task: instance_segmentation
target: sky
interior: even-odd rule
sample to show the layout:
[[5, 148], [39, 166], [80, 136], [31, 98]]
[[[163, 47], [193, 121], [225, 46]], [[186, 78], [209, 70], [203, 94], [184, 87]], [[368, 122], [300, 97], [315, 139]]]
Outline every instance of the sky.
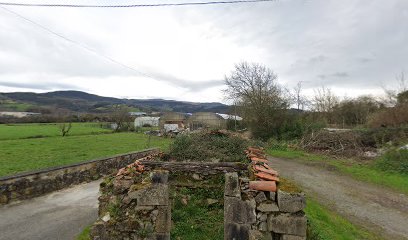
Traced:
[[[250, 3], [239, 4], [150, 8], [91, 9], [0, 6], [0, 92], [12, 92], [16, 91], [43, 92], [59, 90], [78, 90], [100, 95], [124, 98], [157, 98], [199, 102], [225, 101], [222, 91], [225, 87], [223, 79], [233, 71], [235, 64], [244, 61], [263, 64], [273, 70], [278, 76], [279, 83], [291, 90], [301, 80], [305, 95], [313, 95], [314, 89], [325, 86], [340, 96], [352, 97], [365, 94], [379, 94], [383, 92], [382, 88], [393, 88], [397, 86], [396, 76], [404, 72], [408, 75], [408, 0], [278, 0], [272, 2]], [[95, 4], [158, 3], [165, 1], [155, 0], [132, 0], [112, 1], [90, 0], [55, 0], [51, 3]], [[34, 0], [9, 0], [9, 2], [19, 2], [34, 3]], [[186, 2], [187, 0], [167, 0], [167, 2]]]

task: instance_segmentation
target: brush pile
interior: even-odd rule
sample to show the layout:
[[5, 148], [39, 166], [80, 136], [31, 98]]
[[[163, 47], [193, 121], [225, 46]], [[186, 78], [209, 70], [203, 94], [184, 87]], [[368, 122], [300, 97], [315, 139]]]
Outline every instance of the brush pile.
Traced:
[[362, 156], [366, 151], [372, 150], [364, 146], [358, 133], [352, 131], [332, 132], [323, 130], [316, 133], [307, 135], [303, 137], [299, 145], [303, 149], [307, 151], [323, 153], [332, 155], [336, 155], [349, 157], [356, 156]]

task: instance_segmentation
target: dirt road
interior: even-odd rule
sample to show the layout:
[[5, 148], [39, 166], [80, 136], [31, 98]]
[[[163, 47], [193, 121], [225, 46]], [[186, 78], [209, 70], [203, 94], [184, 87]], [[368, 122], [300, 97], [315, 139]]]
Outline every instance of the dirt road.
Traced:
[[352, 179], [351, 177], [343, 175], [334, 170], [326, 169], [320, 166], [307, 165], [299, 161], [278, 159], [273, 157], [269, 158], [271, 165], [279, 171], [282, 176], [293, 180], [301, 186], [307, 194], [315, 196], [318, 201], [322, 204], [328, 206], [336, 211], [341, 215], [345, 217], [355, 224], [362, 226], [370, 231], [378, 234], [385, 239], [408, 239], [408, 196], [388, 189]]
[[40, 197], [14, 204], [7, 205], [0, 208], [0, 240], [21, 240], [25, 239], [36, 240], [73, 240], [77, 234], [81, 232], [83, 228], [96, 220], [97, 214], [99, 185], [100, 181], [95, 181], [59, 191]]

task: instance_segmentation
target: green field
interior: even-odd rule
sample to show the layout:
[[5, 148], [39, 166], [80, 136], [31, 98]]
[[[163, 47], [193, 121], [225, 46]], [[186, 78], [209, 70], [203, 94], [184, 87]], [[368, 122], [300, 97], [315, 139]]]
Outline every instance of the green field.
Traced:
[[388, 171], [384, 171], [375, 167], [375, 161], [367, 162], [362, 162], [351, 159], [335, 159], [328, 156], [308, 153], [303, 151], [290, 149], [282, 150], [276, 150], [268, 149], [267, 153], [272, 156], [289, 159], [295, 159], [300, 160], [306, 163], [315, 163], [320, 164], [323, 166], [331, 166], [341, 172], [349, 175], [356, 179], [388, 187], [404, 193], [408, 193], [408, 174], [404, 174]]
[[33, 105], [27, 103], [23, 103], [17, 102], [10, 100], [0, 100], [0, 109], [7, 111], [17, 111], [19, 112], [23, 111], [27, 111], [30, 107], [33, 107]]
[[[149, 144], [149, 136], [139, 133], [134, 133], [130, 132], [124, 133], [99, 134], [112, 131], [96, 127], [98, 125], [79, 123], [72, 126], [72, 135], [64, 137], [58, 136], [58, 130], [56, 125], [48, 124], [44, 125], [36, 124], [0, 125], [0, 157], [0, 176], [9, 175], [21, 172], [75, 163], [92, 159], [105, 157], [128, 152], [140, 150], [150, 147], [159, 147], [164, 150], [168, 148], [171, 140], [164, 138], [152, 137]], [[35, 138], [39, 134], [48, 134], [48, 137]]]
[[[59, 128], [59, 124], [55, 123], [49, 123], [43, 124], [36, 123], [32, 124], [0, 124], [0, 140], [22, 139], [27, 138], [55, 137], [61, 135]], [[72, 128], [68, 135], [72, 136], [81, 135], [85, 135], [106, 133], [110, 133], [113, 131], [111, 129], [101, 128], [101, 123], [72, 123]]]

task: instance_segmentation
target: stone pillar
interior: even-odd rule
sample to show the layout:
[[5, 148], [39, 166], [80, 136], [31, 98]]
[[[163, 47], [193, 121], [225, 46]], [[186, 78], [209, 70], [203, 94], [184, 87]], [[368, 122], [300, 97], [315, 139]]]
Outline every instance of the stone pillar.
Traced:
[[224, 204], [224, 240], [248, 240], [251, 229], [251, 225], [256, 222], [256, 218], [255, 211], [256, 203], [254, 199], [250, 200], [243, 200], [241, 197], [241, 190], [238, 175], [235, 171], [234, 173], [226, 173], [225, 176]]

